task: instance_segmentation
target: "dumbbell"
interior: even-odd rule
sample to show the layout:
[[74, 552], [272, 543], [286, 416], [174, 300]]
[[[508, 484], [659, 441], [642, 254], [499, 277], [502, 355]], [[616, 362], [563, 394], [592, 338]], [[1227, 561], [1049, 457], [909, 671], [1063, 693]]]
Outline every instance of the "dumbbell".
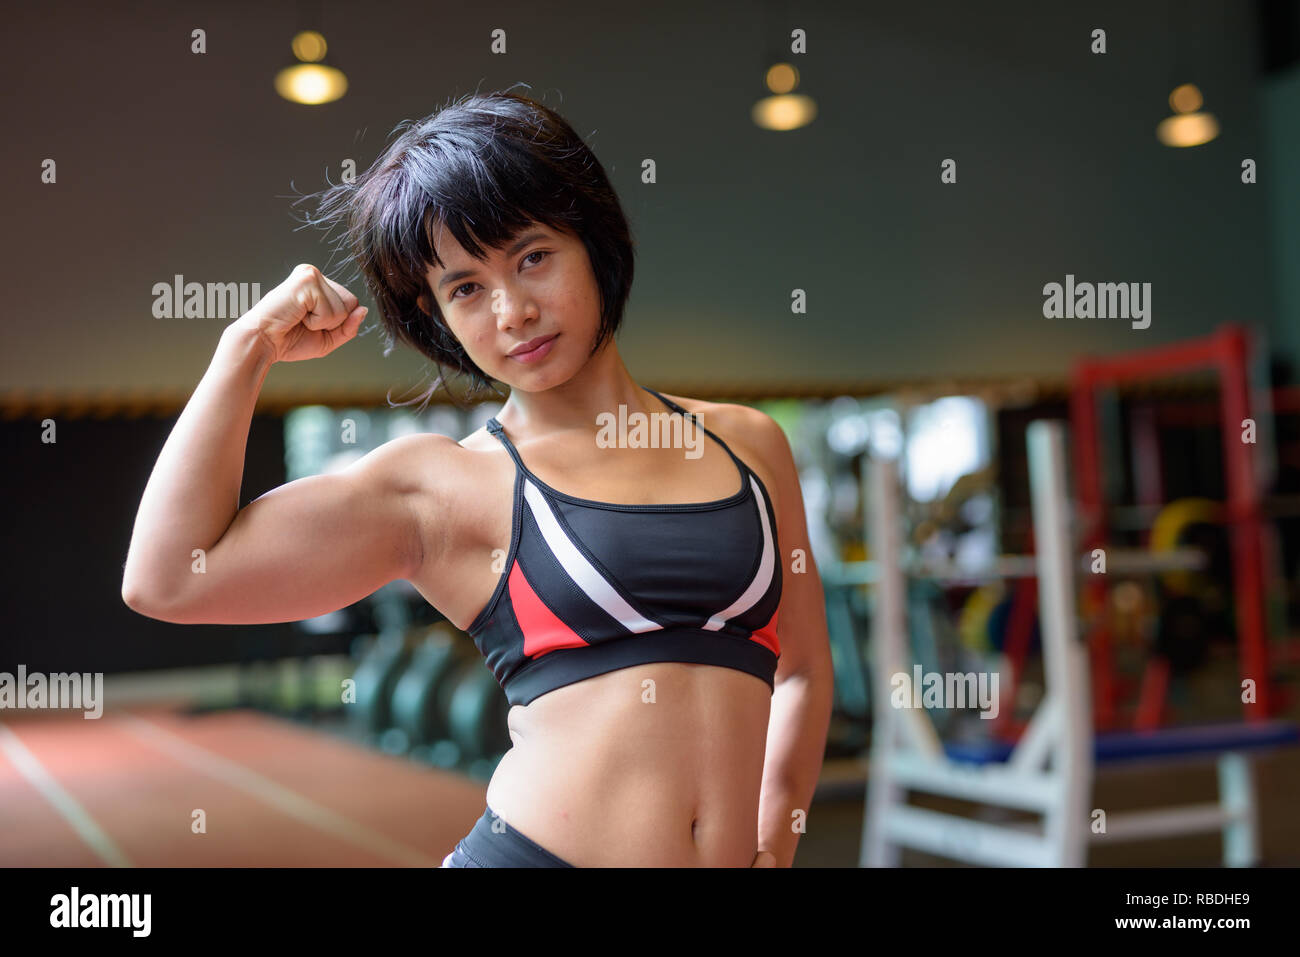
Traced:
[[[402, 634], [389, 631], [370, 641], [353, 673], [355, 702], [352, 706], [352, 721], [364, 734], [377, 736], [382, 734], [392, 726], [390, 703], [394, 686], [409, 662], [410, 654]], [[366, 645], [365, 641], [360, 639], [359, 644]]]
[[426, 749], [451, 736], [445, 715], [438, 707], [438, 696], [441, 688], [464, 664], [468, 656], [463, 642], [457, 640], [443, 628], [436, 626], [426, 639], [413, 653], [409, 663], [395, 684], [391, 701], [392, 724], [404, 732], [412, 748]]
[[508, 728], [509, 703], [494, 677], [482, 661], [475, 660], [460, 672], [449, 701], [447, 716], [452, 738], [460, 748], [462, 763], [469, 765], [510, 749], [511, 743]]

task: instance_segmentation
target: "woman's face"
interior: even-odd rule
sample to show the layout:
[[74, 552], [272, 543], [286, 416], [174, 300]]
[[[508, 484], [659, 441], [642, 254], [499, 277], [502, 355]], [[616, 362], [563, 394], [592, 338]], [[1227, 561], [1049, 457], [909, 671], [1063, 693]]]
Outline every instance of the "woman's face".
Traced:
[[[474, 362], [488, 377], [526, 391], [539, 391], [559, 385], [577, 373], [588, 360], [600, 320], [599, 290], [585, 245], [575, 236], [535, 223], [518, 232], [502, 250], [487, 250], [487, 261], [474, 260], [446, 228], [434, 227], [434, 246], [445, 267], [431, 266], [426, 275], [429, 292], [436, 300], [448, 326]], [[549, 338], [535, 350], [520, 354], [526, 343]]]

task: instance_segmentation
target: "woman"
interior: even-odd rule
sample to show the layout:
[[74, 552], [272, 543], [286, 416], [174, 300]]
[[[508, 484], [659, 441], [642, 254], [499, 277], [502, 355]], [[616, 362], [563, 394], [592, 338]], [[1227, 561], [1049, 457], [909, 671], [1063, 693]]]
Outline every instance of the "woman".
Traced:
[[[315, 224], [341, 223], [389, 334], [473, 382], [475, 394], [496, 380], [511, 389], [499, 415], [462, 441], [425, 433], [388, 442], [340, 473], [299, 479], [237, 509], [244, 446], [255, 400], [271, 364], [322, 357], [354, 337], [366, 311], [346, 288], [305, 264], [223, 332], [216, 356], [163, 448], [142, 499], [124, 572], [123, 600], [144, 615], [184, 623], [257, 623], [304, 619], [349, 605], [396, 578], [408, 579], [449, 621], [470, 633], [509, 697], [512, 746], [490, 780], [483, 817], [445, 860], [445, 866], [790, 866], [820, 769], [831, 707], [831, 671], [820, 581], [811, 555], [795, 466], [781, 428], [754, 408], [662, 395], [632, 381], [614, 341], [632, 281], [632, 243], [621, 207], [600, 163], [561, 117], [527, 97], [497, 93], [467, 98], [408, 128], [357, 182], [328, 190]], [[648, 443], [626, 433], [648, 421], [660, 427]], [[204, 574], [191, 574], [194, 548], [204, 549]]]

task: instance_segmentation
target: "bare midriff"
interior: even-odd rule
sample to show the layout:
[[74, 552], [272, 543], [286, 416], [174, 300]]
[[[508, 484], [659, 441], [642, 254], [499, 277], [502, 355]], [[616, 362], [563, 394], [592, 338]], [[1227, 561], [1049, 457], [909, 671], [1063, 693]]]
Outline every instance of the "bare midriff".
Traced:
[[512, 827], [571, 864], [581, 867], [750, 867], [756, 853], [758, 808], [772, 690], [762, 679], [738, 670], [708, 665], [668, 662], [629, 667], [559, 688], [508, 712], [512, 746], [496, 768], [485, 796], [489, 807]]

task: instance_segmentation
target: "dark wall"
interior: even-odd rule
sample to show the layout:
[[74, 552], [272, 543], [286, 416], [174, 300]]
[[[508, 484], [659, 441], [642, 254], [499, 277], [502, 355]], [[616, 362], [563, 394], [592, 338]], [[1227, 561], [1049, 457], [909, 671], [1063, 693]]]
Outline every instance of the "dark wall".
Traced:
[[[127, 671], [199, 665], [286, 654], [301, 644], [332, 651], [330, 638], [307, 638], [293, 623], [258, 626], [178, 625], [149, 619], [129, 609], [121, 600], [122, 575], [136, 510], [154, 462], [176, 419], [172, 418], [108, 419], [58, 418], [56, 443], [42, 444], [40, 419], [0, 421], [4, 463], [5, 531], [3, 549], [3, 610], [0, 614], [0, 671], [12, 672], [20, 662], [31, 671]], [[285, 481], [281, 419], [257, 415], [252, 422], [240, 506]]]
[[[296, 18], [291, 4], [16, 4], [0, 36], [0, 73], [14, 92], [0, 173], [12, 185], [5, 257], [15, 276], [0, 361], [0, 384], [17, 391], [139, 390], [185, 396], [202, 374], [224, 319], [154, 319], [151, 287], [159, 281], [258, 282], [265, 294], [301, 260], [325, 265], [330, 248], [317, 233], [295, 230], [290, 198], [338, 180], [346, 160], [366, 168], [400, 120], [424, 116], [455, 95], [525, 82], [587, 137], [620, 193], [639, 243], [636, 280], [620, 345], [633, 376], [689, 394], [812, 388], [826, 382], [872, 386], [945, 377], [1062, 376], [1080, 352], [1113, 352], [1198, 336], [1233, 318], [1286, 335], [1275, 317], [1279, 262], [1273, 259], [1272, 203], [1294, 211], [1295, 97], [1289, 85], [1262, 102], [1259, 16], [1255, 5], [1227, 0], [967, 3], [715, 2], [492, 4], [492, 8], [407, 1], [380, 5], [327, 4], [324, 31], [352, 86], [342, 101], [308, 109], [278, 99], [270, 81], [287, 59]], [[372, 333], [325, 359], [272, 370], [268, 393], [318, 396], [331, 387], [381, 396], [422, 365], [409, 350], [385, 358]], [[1085, 281], [1152, 282], [1153, 325], [1042, 318], [1043, 286], [1070, 273]], [[819, 103], [817, 121], [788, 135], [758, 129], [749, 118], [770, 53], [796, 27], [808, 31], [800, 89]], [[1155, 140], [1173, 83], [1195, 80], [1224, 132], [1195, 150], [1169, 150]], [[66, 38], [69, 22], [112, 52], [111, 67]], [[1242, 158], [1261, 161], [1258, 185], [1240, 183]], [[490, 53], [490, 30], [509, 31], [509, 55]], [[190, 30], [207, 29], [208, 53], [190, 53]], [[1090, 53], [1090, 32], [1107, 28], [1108, 53]], [[958, 183], [940, 183], [941, 160], [958, 160]], [[39, 182], [43, 159], [58, 161], [58, 184]], [[807, 291], [808, 315], [790, 314], [794, 288]], [[641, 182], [643, 160], [657, 161], [657, 183]], [[1294, 228], [1281, 222], [1278, 242], [1293, 243]], [[1294, 306], [1295, 282], [1280, 291]]]

